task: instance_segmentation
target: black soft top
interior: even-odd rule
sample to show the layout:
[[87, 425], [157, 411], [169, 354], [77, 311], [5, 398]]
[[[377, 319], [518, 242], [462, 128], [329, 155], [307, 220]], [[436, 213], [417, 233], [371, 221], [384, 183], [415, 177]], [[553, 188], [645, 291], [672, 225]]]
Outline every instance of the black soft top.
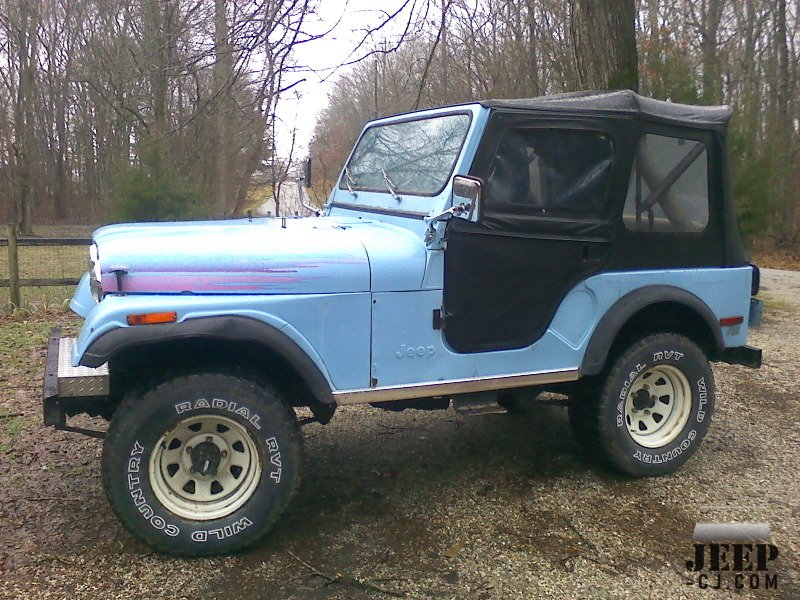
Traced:
[[609, 92], [581, 91], [523, 99], [508, 99], [486, 100], [480, 103], [485, 107], [495, 109], [510, 109], [543, 111], [566, 115], [576, 114], [626, 116], [672, 124], [716, 130], [725, 130], [732, 114], [731, 106], [696, 106], [657, 100], [641, 96], [630, 90]]

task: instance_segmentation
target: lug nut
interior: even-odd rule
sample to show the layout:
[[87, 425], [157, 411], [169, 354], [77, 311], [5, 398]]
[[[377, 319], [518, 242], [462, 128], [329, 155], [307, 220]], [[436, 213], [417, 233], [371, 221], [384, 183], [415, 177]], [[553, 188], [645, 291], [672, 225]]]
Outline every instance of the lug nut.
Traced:
[[189, 453], [191, 453], [192, 449], [191, 445], [186, 447], [186, 452]]
[[212, 443], [213, 439], [212, 436], [207, 436], [205, 440], [206, 442], [211, 443]]
[[228, 454], [226, 450], [222, 450], [224, 451], [221, 451], [221, 456], [223, 457], [227, 457], [227, 453]]

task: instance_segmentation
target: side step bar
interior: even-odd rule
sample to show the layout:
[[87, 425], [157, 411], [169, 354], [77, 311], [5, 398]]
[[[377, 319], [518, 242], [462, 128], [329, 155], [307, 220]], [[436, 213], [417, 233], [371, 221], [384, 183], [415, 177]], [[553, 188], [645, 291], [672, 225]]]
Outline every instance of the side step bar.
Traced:
[[498, 403], [498, 393], [493, 391], [475, 393], [454, 397], [452, 400], [453, 409], [460, 414], [472, 416], [476, 416], [490, 414], [502, 414], [509, 411]]
[[488, 376], [465, 379], [440, 380], [401, 385], [381, 386], [380, 387], [332, 392], [337, 405], [346, 405], [453, 396], [483, 392], [569, 382], [579, 379], [579, 369], [572, 369], [530, 372], [507, 375]]

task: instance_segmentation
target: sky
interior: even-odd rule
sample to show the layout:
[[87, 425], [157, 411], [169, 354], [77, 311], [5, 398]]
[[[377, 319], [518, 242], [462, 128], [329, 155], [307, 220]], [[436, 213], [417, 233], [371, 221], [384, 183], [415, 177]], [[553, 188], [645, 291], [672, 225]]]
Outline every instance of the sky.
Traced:
[[[277, 134], [278, 154], [287, 157], [291, 148], [292, 129], [296, 127], [295, 158], [305, 157], [319, 112], [327, 105], [327, 94], [337, 77], [347, 72], [350, 67], [336, 68], [341, 64], [363, 56], [370, 47], [369, 41], [353, 54], [355, 48], [364, 36], [365, 31], [379, 24], [384, 19], [383, 12], [393, 13], [403, 4], [403, 0], [319, 0], [317, 14], [307, 22], [307, 30], [314, 35], [334, 28], [331, 32], [323, 38], [298, 46], [295, 53], [296, 64], [308, 66], [309, 70], [302, 75], [306, 80], [287, 93], [277, 107], [277, 116], [281, 125]], [[404, 12], [380, 31], [382, 38], [396, 36], [403, 30], [408, 14]]]

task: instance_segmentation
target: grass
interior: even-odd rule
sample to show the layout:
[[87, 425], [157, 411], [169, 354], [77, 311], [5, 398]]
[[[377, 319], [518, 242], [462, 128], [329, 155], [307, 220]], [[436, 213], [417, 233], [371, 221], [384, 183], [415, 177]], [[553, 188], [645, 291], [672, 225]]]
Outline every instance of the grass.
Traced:
[[792, 311], [796, 308], [793, 304], [774, 298], [767, 292], [761, 292], [758, 297], [763, 301], [766, 309], [784, 311]]
[[10, 455], [14, 450], [14, 439], [22, 435], [27, 429], [25, 420], [20, 417], [13, 417], [0, 420], [0, 435], [3, 441], [0, 444], [0, 455]]
[[[40, 403], [44, 354], [51, 327], [55, 324], [60, 324], [65, 335], [75, 335], [80, 327], [80, 320], [71, 316], [63, 310], [45, 310], [39, 307], [33, 315], [25, 315], [22, 310], [12, 314], [0, 314], [0, 460], [19, 451], [17, 439], [35, 431], [40, 422]], [[31, 404], [30, 397], [35, 397], [37, 401]]]
[[13, 418], [3, 419], [3, 427], [6, 434], [12, 437], [17, 437], [23, 433], [25, 429], [25, 424], [22, 418], [18, 417], [11, 417]]
[[[43, 348], [46, 344], [52, 324], [51, 318], [55, 313], [41, 309], [31, 316], [23, 315], [0, 317], [0, 359], [4, 370], [11, 368], [26, 373], [34, 374], [38, 376], [39, 366], [34, 352], [38, 349]], [[64, 316], [63, 312], [59, 311], [60, 316]]]

